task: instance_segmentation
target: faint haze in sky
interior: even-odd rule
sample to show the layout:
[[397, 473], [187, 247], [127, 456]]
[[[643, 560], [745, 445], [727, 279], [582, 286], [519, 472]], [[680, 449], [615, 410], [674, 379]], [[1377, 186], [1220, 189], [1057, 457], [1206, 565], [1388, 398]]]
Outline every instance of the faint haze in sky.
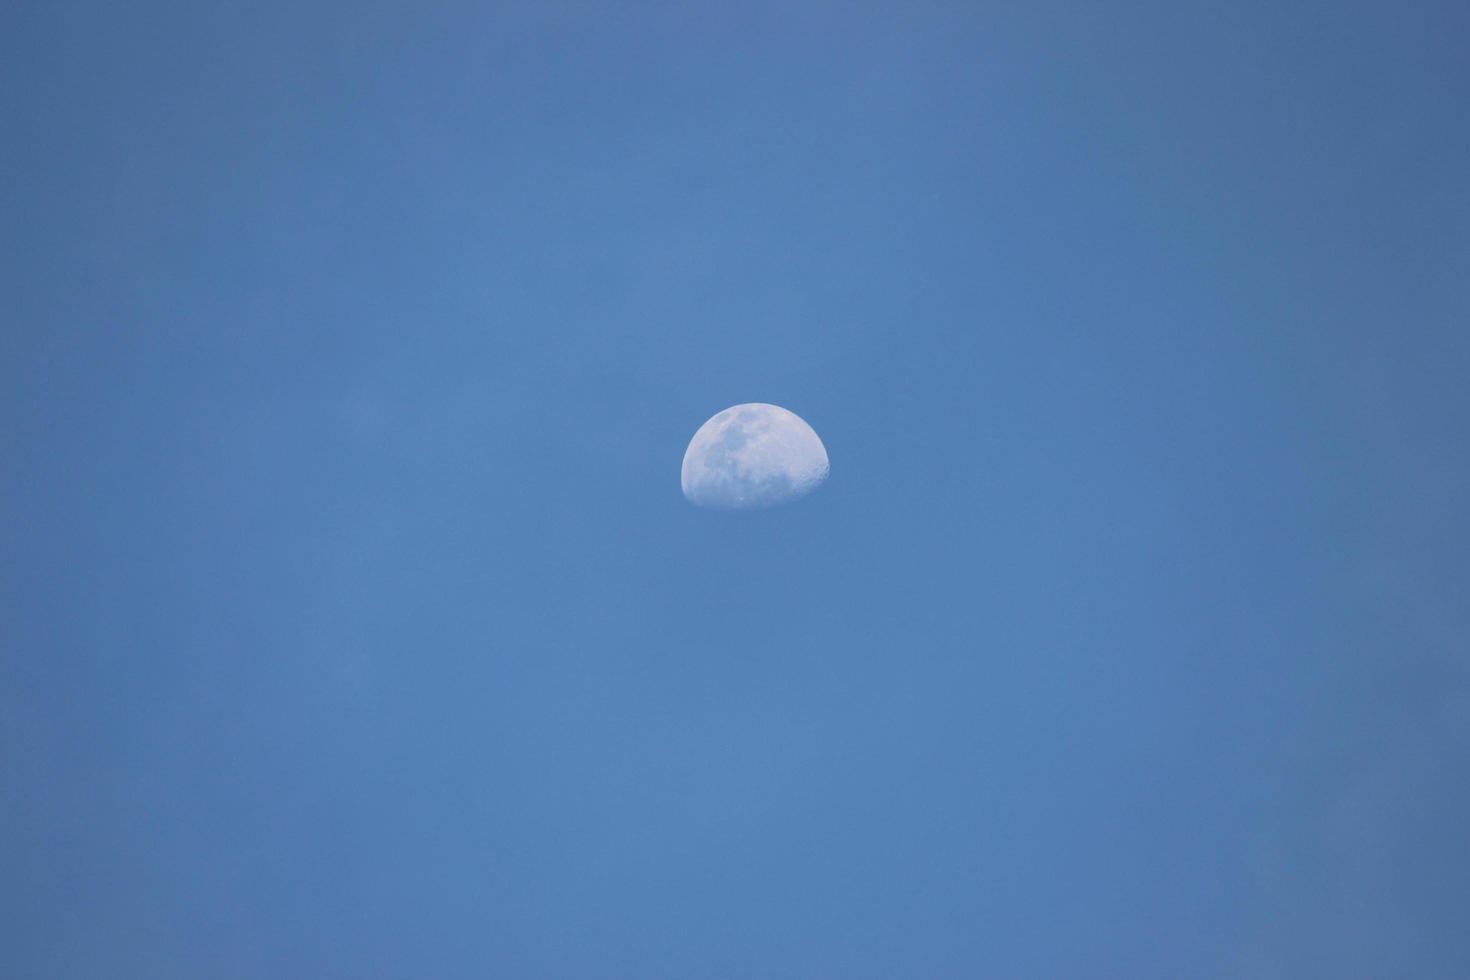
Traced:
[[[0, 975], [8, 977], [994, 977], [1470, 977], [1470, 646], [1470, 388], [1469, 7], [1463, 3], [1042, 3], [1022, 4], [22, 4], [0, 11], [0, 534]], [[788, 406], [816, 425], [834, 477], [800, 505], [733, 517], [689, 507], [672, 477], [693, 431], [720, 408], [752, 401]]]

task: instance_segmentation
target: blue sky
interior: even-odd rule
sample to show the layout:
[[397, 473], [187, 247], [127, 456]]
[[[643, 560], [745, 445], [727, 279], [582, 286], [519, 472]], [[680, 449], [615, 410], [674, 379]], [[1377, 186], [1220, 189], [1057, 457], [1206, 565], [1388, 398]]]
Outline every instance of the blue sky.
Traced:
[[[0, 14], [0, 287], [0, 492], [0, 974], [19, 977], [1461, 977], [1469, 974], [1470, 530], [1470, 330], [1469, 8], [1462, 4], [607, 4], [12, 5]], [[722, 407], [751, 400], [787, 406], [820, 432], [833, 466], [825, 487], [790, 507], [735, 515], [696, 510], [679, 495], [679, 461], [694, 429]]]

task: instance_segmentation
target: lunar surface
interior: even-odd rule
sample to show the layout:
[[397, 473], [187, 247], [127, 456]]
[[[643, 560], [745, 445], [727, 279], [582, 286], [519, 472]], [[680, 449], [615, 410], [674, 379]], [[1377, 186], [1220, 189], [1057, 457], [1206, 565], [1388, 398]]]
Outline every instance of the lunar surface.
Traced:
[[684, 496], [695, 505], [727, 509], [742, 509], [771, 506], [797, 499], [817, 488], [829, 474], [829, 462], [825, 447], [813, 429], [799, 416], [779, 406], [750, 402], [723, 410], [703, 424], [690, 442], [683, 459], [681, 479]]

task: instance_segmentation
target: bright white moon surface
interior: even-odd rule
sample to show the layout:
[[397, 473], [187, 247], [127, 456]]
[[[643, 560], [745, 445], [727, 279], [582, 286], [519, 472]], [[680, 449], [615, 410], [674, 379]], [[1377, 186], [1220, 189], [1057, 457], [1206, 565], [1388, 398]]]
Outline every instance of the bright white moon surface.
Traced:
[[814, 430], [799, 416], [779, 406], [752, 402], [725, 409], [706, 421], [692, 437], [683, 459], [681, 479], [684, 496], [696, 505], [716, 508], [741, 509], [771, 506], [797, 499], [818, 488], [830, 472], [826, 449]]

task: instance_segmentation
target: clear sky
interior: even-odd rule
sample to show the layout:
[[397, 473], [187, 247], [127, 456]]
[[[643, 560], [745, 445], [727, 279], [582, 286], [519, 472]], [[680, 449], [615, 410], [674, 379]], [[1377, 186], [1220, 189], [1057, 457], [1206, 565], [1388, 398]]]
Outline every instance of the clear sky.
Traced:
[[[804, 978], [986, 977], [1459, 978], [1470, 976], [1470, 190], [1470, 4], [1067, 2], [1017, 4], [607, 3], [10, 3], [0, 18], [0, 975], [18, 978]], [[825, 487], [789, 507], [734, 515], [694, 509], [680, 496], [680, 459], [696, 427], [721, 408], [751, 400], [789, 407], [822, 435], [833, 467]]]

